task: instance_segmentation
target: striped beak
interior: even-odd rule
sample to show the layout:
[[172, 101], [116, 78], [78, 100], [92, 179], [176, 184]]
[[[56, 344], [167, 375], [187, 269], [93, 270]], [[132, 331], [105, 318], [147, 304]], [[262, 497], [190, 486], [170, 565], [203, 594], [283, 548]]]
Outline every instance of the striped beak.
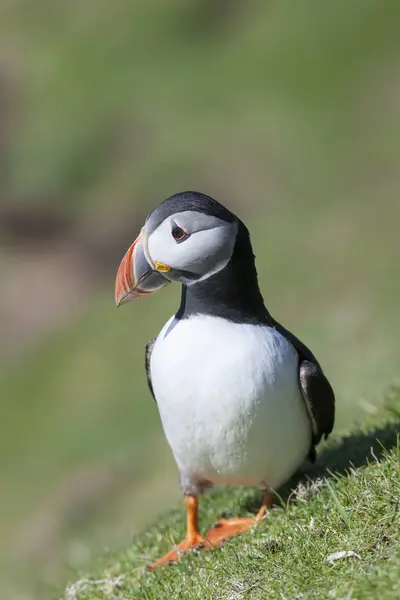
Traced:
[[141, 296], [145, 296], [166, 286], [170, 282], [153, 265], [147, 249], [147, 236], [143, 229], [141, 233], [127, 251], [120, 265], [117, 273], [115, 289], [115, 300], [117, 306], [130, 301]]

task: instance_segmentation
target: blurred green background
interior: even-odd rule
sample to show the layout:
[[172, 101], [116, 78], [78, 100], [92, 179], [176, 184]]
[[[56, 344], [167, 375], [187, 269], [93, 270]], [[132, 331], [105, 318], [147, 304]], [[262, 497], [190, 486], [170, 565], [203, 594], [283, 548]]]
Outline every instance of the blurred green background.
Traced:
[[385, 387], [397, 379], [400, 356], [400, 240], [400, 66], [400, 2], [362, 0], [309, 1], [201, 0], [105, 1], [3, 0], [0, 9], [0, 362], [0, 504], [1, 597], [22, 600], [51, 597], [70, 572], [88, 567], [106, 548], [127, 545], [135, 532], [179, 499], [178, 477], [161, 430], [157, 409], [147, 389], [143, 365], [144, 346], [176, 309], [180, 293], [177, 285], [116, 311], [113, 297], [115, 272], [126, 247], [133, 241], [149, 209], [176, 191], [195, 189], [209, 193], [238, 213], [251, 228], [263, 293], [270, 312], [307, 342], [321, 361], [338, 394], [337, 431], [343, 430], [372, 410]]

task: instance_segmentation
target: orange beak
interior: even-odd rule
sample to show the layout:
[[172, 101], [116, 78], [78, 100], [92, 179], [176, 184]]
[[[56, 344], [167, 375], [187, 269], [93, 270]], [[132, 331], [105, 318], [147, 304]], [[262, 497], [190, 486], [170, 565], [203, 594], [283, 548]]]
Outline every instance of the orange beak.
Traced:
[[166, 286], [169, 282], [161, 273], [155, 270], [153, 266], [146, 257], [145, 244], [147, 239], [143, 231], [129, 248], [121, 262], [117, 273], [115, 289], [115, 299], [117, 306], [130, 301], [141, 296], [145, 296]]

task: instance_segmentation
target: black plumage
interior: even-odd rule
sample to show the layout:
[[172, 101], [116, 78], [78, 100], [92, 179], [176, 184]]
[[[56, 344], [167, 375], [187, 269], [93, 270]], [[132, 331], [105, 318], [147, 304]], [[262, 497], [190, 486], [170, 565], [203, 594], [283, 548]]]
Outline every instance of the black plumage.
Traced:
[[147, 378], [148, 386], [152, 395], [153, 399], [156, 401], [151, 379], [150, 361], [153, 348], [157, 339], [157, 336], [155, 336], [146, 344], [145, 351], [145, 369]]

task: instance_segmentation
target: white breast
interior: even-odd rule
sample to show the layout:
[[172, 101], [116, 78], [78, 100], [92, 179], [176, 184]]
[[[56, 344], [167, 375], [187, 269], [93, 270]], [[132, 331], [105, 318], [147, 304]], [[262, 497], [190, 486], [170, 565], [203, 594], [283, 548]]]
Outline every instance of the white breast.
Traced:
[[208, 480], [214, 483], [279, 486], [298, 468], [308, 453], [311, 437], [311, 428], [298, 383], [298, 356], [292, 345], [274, 329], [266, 326], [236, 324], [217, 317], [199, 315], [180, 321], [170, 330], [170, 320], [159, 335], [151, 356], [151, 370], [152, 382], [165, 433], [183, 478], [193, 480]]

